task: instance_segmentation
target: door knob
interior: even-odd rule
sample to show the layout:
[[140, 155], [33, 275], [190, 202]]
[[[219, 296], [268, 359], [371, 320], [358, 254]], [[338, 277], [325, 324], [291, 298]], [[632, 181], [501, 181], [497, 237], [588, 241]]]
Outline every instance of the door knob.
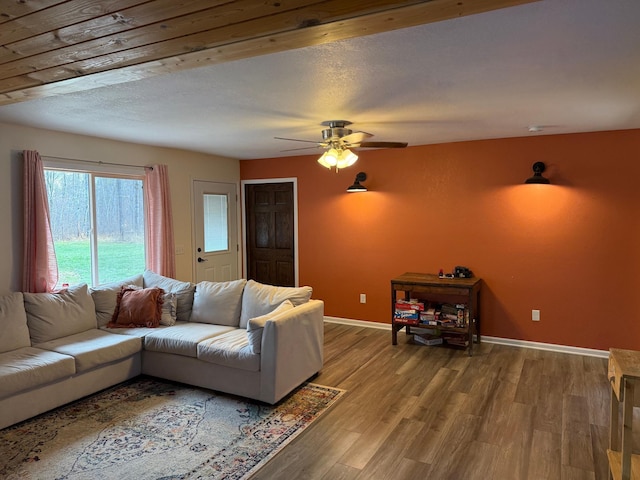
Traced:
[[204, 259], [200, 257], [199, 256], [197, 260], [199, 263], [209, 261], [206, 259]]

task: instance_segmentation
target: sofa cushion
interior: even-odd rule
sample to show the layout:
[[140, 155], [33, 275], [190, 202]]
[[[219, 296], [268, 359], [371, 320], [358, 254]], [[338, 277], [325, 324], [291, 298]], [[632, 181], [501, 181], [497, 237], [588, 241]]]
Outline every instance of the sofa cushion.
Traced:
[[276, 309], [269, 313], [249, 320], [247, 326], [247, 334], [250, 347], [252, 352], [257, 354], [261, 353], [261, 342], [265, 323], [270, 320], [289, 310], [295, 308], [290, 300], [284, 300]]
[[75, 374], [75, 363], [73, 357], [32, 347], [24, 347], [8, 352], [0, 353], [0, 399], [28, 389], [44, 385], [51, 382], [70, 377]]
[[23, 293], [28, 326], [32, 343], [36, 344], [97, 328], [95, 306], [86, 284], [70, 287], [57, 293]]
[[194, 295], [193, 307], [190, 320], [192, 322], [206, 323], [238, 327], [240, 319], [241, 303], [244, 286], [247, 283], [245, 279], [239, 279], [234, 281], [218, 282], [202, 281], [197, 284]]
[[143, 277], [141, 273], [121, 281], [105, 284], [90, 288], [90, 293], [94, 301], [97, 321], [99, 328], [110, 322], [113, 316], [117, 302], [117, 298], [122, 286], [127, 285], [134, 285], [138, 287], [143, 287]]
[[259, 371], [260, 367], [260, 355], [252, 352], [244, 329], [236, 329], [232, 331], [201, 342], [197, 345], [197, 357], [200, 360], [219, 365], [251, 371]]
[[191, 322], [178, 322], [173, 327], [161, 329], [145, 336], [145, 350], [193, 357], [197, 357], [197, 344], [202, 341], [235, 329], [233, 327]]
[[195, 284], [188, 282], [184, 282], [160, 275], [149, 270], [145, 270], [143, 274], [143, 285], [145, 288], [152, 287], [158, 287], [163, 289], [167, 293], [176, 293], [176, 312], [177, 320], [182, 321], [189, 321], [193, 303]]
[[239, 328], [246, 328], [249, 319], [261, 316], [271, 312], [285, 300], [289, 300], [296, 306], [308, 302], [312, 293], [312, 288], [307, 286], [299, 287], [282, 287], [262, 284], [249, 279], [245, 287], [242, 300], [242, 307]]
[[31, 345], [23, 296], [22, 292], [17, 292], [4, 296], [0, 296], [0, 353], [9, 351], [24, 347], [30, 347]]
[[142, 342], [139, 337], [118, 335], [95, 329], [35, 345], [38, 348], [72, 356], [75, 360], [77, 372], [81, 372], [132, 356], [141, 350]]
[[141, 339], [142, 345], [144, 350], [145, 341], [145, 337], [151, 333], [158, 331], [160, 329], [164, 329], [169, 327], [161, 325], [154, 328], [141, 327], [127, 328], [118, 328], [100, 327], [100, 330], [114, 334], [137, 337]]
[[153, 328], [158, 326], [161, 320], [164, 291], [159, 287], [145, 288], [123, 286], [119, 294], [115, 311], [111, 322], [106, 325], [111, 328], [120, 327], [146, 327]]

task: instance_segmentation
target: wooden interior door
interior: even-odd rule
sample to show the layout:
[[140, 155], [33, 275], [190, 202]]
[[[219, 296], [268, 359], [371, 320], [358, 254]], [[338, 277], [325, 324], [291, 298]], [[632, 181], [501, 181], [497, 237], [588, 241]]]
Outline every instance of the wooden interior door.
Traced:
[[293, 182], [245, 184], [246, 251], [247, 257], [247, 278], [263, 283], [282, 286], [296, 286], [295, 243], [295, 210], [294, 187]]

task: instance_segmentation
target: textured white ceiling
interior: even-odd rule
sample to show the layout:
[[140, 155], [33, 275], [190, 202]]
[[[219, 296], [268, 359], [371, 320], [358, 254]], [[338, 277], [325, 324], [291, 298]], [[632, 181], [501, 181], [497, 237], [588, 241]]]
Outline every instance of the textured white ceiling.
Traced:
[[[320, 141], [323, 120], [344, 119], [355, 122], [350, 128], [374, 133], [373, 141], [405, 141], [417, 145], [466, 140], [593, 131], [640, 128], [640, 0], [547, 0], [535, 3], [427, 25], [217, 65], [122, 84], [0, 107], [0, 121], [154, 145], [168, 146], [245, 159], [316, 153], [312, 150], [282, 151], [307, 145], [272, 138], [278, 136]], [[529, 125], [544, 125], [542, 133], [528, 133]]]

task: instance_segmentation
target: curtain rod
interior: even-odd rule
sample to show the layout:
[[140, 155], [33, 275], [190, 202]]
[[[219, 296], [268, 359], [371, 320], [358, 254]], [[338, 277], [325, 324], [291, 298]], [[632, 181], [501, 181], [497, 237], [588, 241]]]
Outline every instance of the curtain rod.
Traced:
[[144, 166], [128, 164], [110, 162], [87, 160], [70, 158], [53, 156], [47, 155], [40, 155], [45, 158], [46, 158], [77, 162], [104, 165], [120, 166], [140, 168], [153, 170], [153, 166]]

